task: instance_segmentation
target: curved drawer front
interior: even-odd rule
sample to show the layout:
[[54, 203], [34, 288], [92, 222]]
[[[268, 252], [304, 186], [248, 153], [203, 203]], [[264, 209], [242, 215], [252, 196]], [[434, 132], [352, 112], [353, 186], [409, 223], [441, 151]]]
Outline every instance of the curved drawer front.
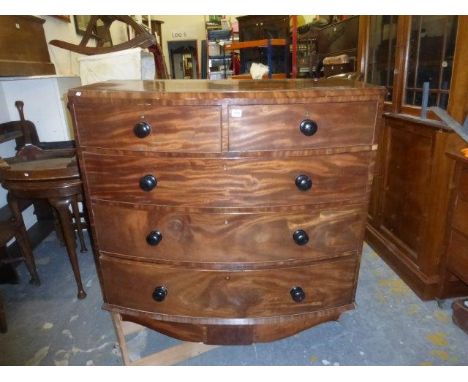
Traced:
[[[377, 106], [377, 102], [358, 102], [336, 103], [325, 103], [270, 105], [234, 105], [229, 108], [229, 150], [234, 151], [284, 149], [296, 149], [361, 145], [369, 145], [373, 143], [374, 137], [374, 130]], [[312, 135], [305, 135], [300, 128], [301, 122], [308, 120], [313, 121], [316, 125], [317, 131]], [[309, 130], [306, 134], [314, 132]]]
[[[323, 259], [361, 250], [360, 242], [365, 220], [365, 211], [363, 207], [344, 207], [337, 209], [308, 210], [300, 212], [234, 214], [216, 213], [185, 213], [152, 208], [139, 209], [96, 203], [92, 207], [100, 250], [129, 256], [154, 260], [166, 260], [178, 262], [217, 263], [243, 263], [247, 267], [249, 263]], [[160, 241], [148, 243], [147, 239], [152, 232], [159, 232]]]
[[[365, 199], [369, 178], [369, 165], [372, 152], [361, 152], [318, 156], [286, 158], [281, 160], [248, 158], [237, 159], [153, 158], [148, 157], [99, 155], [83, 153], [85, 171], [90, 193], [92, 198], [140, 203], [167, 205], [224, 207], [244, 207], [282, 205], [297, 205], [321, 203], [345, 200]], [[300, 190], [296, 184], [297, 179], [301, 174], [309, 178], [311, 188], [305, 191]], [[151, 191], [143, 191], [140, 186], [140, 182], [147, 174], [154, 177]]]
[[[131, 150], [163, 151], [168, 152], [174, 151], [203, 152], [221, 152], [221, 109], [217, 106], [159, 106], [155, 108], [142, 104], [114, 105], [110, 104], [96, 105], [79, 105], [75, 106], [78, 123], [78, 130], [80, 146], [84, 147], [88, 146], [108, 148], [117, 148]], [[147, 124], [144, 126], [135, 126], [143, 122]], [[136, 134], [142, 135], [140, 139]]]
[[[196, 317], [231, 318], [265, 317], [300, 313], [353, 303], [353, 289], [357, 259], [353, 257], [301, 267], [235, 272], [177, 268], [117, 259], [101, 256], [100, 260], [102, 271], [105, 294], [108, 303], [133, 309], [169, 315]], [[300, 302], [294, 301], [291, 294], [292, 290], [302, 291], [303, 295], [298, 295]], [[152, 296], [158, 294], [159, 302]], [[164, 294], [158, 293], [164, 289]]]

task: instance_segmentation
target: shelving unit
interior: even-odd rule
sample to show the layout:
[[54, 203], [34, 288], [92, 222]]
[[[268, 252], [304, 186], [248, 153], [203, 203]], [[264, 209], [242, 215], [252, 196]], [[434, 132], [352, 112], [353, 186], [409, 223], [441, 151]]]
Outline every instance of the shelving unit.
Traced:
[[[262, 40], [245, 41], [233, 43], [229, 44], [225, 46], [225, 51], [230, 51], [246, 49], [251, 48], [265, 48], [267, 51], [267, 62], [269, 70], [268, 77], [269, 79], [276, 78], [286, 78], [288, 74], [284, 73], [272, 73], [272, 64], [273, 46], [285, 46], [285, 62], [288, 58], [289, 46], [286, 39], [260, 39]], [[241, 74], [232, 78], [241, 79], [249, 79], [251, 78], [249, 74]]]
[[222, 24], [208, 22], [206, 23], [207, 39], [207, 78], [211, 80], [222, 79], [228, 78], [232, 75], [232, 71], [230, 70], [231, 64], [231, 55], [226, 55], [224, 47], [226, 44], [231, 43], [232, 30], [228, 29], [223, 29]]

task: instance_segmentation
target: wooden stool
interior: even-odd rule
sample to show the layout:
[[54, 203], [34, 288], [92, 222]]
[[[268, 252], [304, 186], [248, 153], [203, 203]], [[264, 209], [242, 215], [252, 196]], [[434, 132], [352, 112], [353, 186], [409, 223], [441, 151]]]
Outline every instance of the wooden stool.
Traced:
[[111, 313], [112, 318], [118, 341], [121, 352], [124, 365], [129, 366], [167, 366], [176, 364], [183, 361], [194, 357], [219, 347], [219, 345], [206, 345], [202, 343], [186, 342], [147, 356], [134, 361], [130, 360], [127, 343], [125, 337], [130, 334], [141, 331], [148, 328], [129, 321], [124, 321], [119, 313]]
[[85, 249], [80, 218], [77, 203], [82, 200], [82, 185], [75, 157], [75, 149], [43, 150], [31, 145], [25, 147], [16, 157], [3, 160], [0, 169], [0, 177], [3, 187], [9, 191], [9, 196], [14, 204], [15, 198], [34, 199], [46, 199], [55, 209], [60, 222], [69, 258], [77, 285], [79, 299], [85, 298], [86, 294], [83, 288], [75, 246], [74, 226], [76, 225], [79, 237], [82, 244], [82, 250]]

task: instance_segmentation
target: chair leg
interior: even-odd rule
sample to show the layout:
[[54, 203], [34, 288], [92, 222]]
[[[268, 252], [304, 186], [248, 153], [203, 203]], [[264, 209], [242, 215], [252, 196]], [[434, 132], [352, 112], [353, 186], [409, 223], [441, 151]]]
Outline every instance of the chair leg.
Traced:
[[26, 232], [22, 226], [15, 236], [17, 242], [23, 257], [25, 261], [26, 266], [31, 276], [30, 283], [38, 286], [40, 285], [40, 281], [32, 251]]
[[1, 295], [0, 296], [0, 333], [6, 333], [7, 331], [7, 324], [3, 301]]
[[31, 277], [30, 284], [40, 285], [40, 280], [37, 271], [36, 266], [31, 247], [24, 224], [21, 212], [19, 208], [17, 200], [8, 192], [7, 199], [10, 208], [12, 212], [17, 225], [17, 230], [15, 236], [17, 242], [21, 253]]

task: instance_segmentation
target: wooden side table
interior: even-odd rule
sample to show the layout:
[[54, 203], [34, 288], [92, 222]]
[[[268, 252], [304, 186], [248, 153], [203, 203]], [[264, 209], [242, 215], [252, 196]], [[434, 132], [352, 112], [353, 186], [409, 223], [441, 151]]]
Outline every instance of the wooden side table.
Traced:
[[0, 177], [3, 187], [9, 191], [9, 196], [13, 201], [17, 198], [34, 199], [46, 199], [55, 209], [60, 222], [67, 251], [77, 285], [79, 299], [85, 298], [86, 294], [83, 288], [76, 251], [76, 247], [72, 214], [74, 215], [80, 240], [84, 250], [84, 245], [78, 207], [78, 201], [82, 201], [82, 185], [75, 157], [74, 150], [67, 149], [63, 150], [33, 150], [31, 155], [25, 155], [4, 160], [0, 165]]

